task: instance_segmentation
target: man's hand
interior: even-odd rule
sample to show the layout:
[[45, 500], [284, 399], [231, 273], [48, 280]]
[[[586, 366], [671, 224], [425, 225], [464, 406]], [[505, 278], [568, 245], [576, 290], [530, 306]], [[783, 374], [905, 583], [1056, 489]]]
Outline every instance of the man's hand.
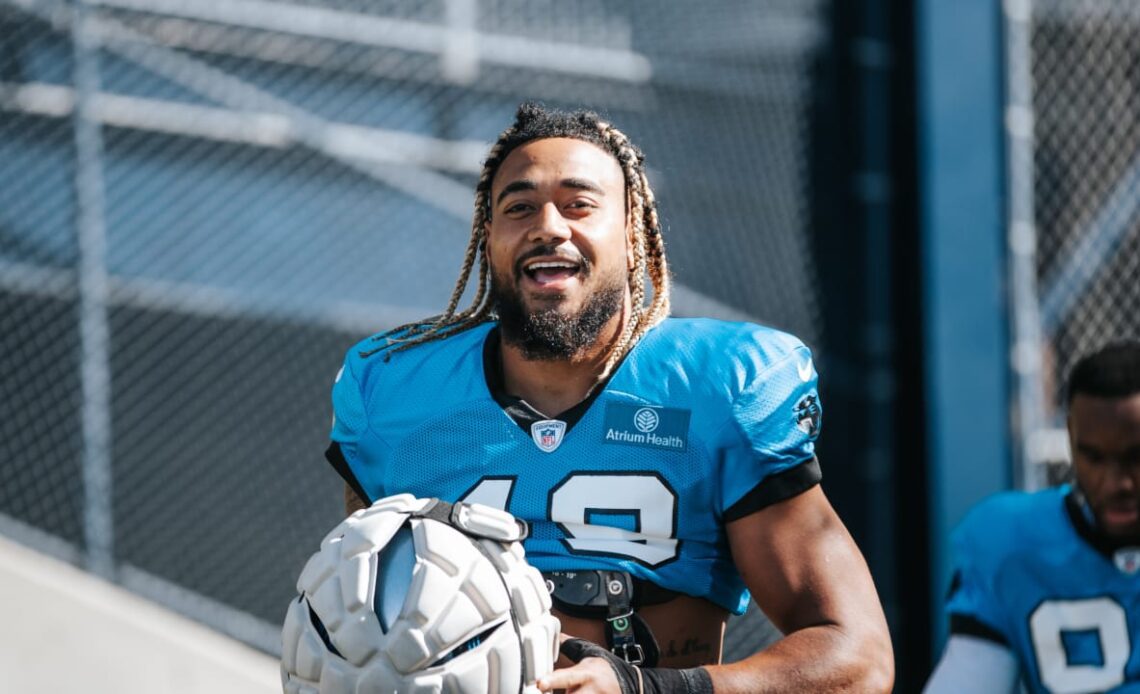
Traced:
[[615, 669], [605, 656], [608, 652], [593, 643], [580, 639], [569, 637], [564, 634], [560, 636], [561, 652], [574, 662], [574, 666], [555, 670], [549, 675], [538, 680], [537, 685], [541, 691], [565, 690], [569, 694], [637, 694], [637, 689], [628, 690], [620, 686]]
[[561, 652], [577, 664], [569, 668], [557, 670], [537, 682], [540, 690], [564, 689], [570, 694], [712, 694], [712, 684], [708, 672], [703, 668], [680, 669], [654, 668], [642, 669], [626, 662], [608, 650], [586, 640], [562, 636]]

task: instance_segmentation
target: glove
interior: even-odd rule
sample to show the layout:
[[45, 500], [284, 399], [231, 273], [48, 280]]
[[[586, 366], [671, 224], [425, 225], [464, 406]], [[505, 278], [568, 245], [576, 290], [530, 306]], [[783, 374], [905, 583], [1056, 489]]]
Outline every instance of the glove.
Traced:
[[623, 694], [714, 694], [711, 679], [707, 671], [701, 667], [686, 669], [652, 668], [640, 668], [626, 662], [610, 651], [584, 639], [572, 638], [563, 642], [560, 651], [575, 663], [586, 657], [596, 657], [604, 659], [609, 663], [615, 673]]

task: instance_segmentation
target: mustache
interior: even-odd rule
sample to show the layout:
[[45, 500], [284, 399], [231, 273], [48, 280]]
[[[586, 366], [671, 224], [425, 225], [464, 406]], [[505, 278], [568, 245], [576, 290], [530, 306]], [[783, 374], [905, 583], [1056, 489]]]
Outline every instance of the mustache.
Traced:
[[1112, 508], [1135, 507], [1139, 504], [1134, 494], [1124, 493], [1115, 494], [1105, 499], [1102, 503], [1102, 507]]
[[516, 261], [513, 268], [515, 279], [521, 279], [525, 263], [532, 259], [541, 257], [548, 258], [555, 258], [579, 265], [581, 274], [585, 275], [589, 273], [591, 265], [587, 259], [578, 253], [573, 253], [550, 244], [545, 244], [534, 248], [520, 256]]

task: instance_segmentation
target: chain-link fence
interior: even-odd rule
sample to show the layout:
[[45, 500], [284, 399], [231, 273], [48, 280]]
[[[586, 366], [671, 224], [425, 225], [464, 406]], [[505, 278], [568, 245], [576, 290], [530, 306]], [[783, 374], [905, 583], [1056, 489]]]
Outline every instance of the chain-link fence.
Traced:
[[[100, 0], [96, 1], [0, 0], [0, 526], [0, 531], [52, 546], [102, 574], [273, 653], [278, 647], [278, 627], [302, 562], [341, 515], [341, 482], [322, 461], [330, 415], [329, 390], [345, 348], [364, 335], [440, 309], [458, 273], [469, 225], [472, 190], [486, 148], [525, 98], [602, 110], [648, 153], [677, 282], [674, 313], [748, 317], [791, 330], [812, 344], [821, 339], [813, 267], [807, 246], [809, 122], [813, 62], [825, 37], [822, 0], [718, 0], [695, 6], [678, 0], [556, 2], [552, 0]], [[766, 638], [752, 620], [736, 620], [730, 639], [730, 658]]]
[[[1034, 259], [1032, 281], [1015, 294], [1015, 312], [1036, 316], [1035, 325], [1022, 325], [1019, 337], [1036, 336], [1040, 350], [1020, 352], [1021, 390], [1033, 394], [1021, 400], [1020, 420], [1025, 440], [1023, 483], [1030, 488], [1056, 480], [1068, 455], [1061, 400], [1065, 377], [1077, 358], [1116, 340], [1140, 338], [1140, 5], [1099, 0], [1036, 0], [1005, 5], [1019, 7], [1012, 16], [1011, 55], [1020, 56], [1025, 70], [1011, 70], [1012, 113], [1010, 130], [1015, 140], [1021, 131], [1032, 132], [1031, 158], [1011, 158], [1011, 194], [1015, 208], [1013, 248]], [[1027, 203], [1026, 228], [1016, 225], [1019, 198]], [[1017, 108], [1027, 109], [1027, 117], [1018, 117]]]

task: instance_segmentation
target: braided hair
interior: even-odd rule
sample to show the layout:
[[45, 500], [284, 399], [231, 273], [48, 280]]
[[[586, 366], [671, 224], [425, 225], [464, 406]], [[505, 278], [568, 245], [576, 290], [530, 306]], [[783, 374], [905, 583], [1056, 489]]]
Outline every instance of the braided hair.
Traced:
[[[619, 130], [593, 112], [582, 110], [567, 112], [548, 109], [537, 103], [527, 102], [519, 106], [514, 123], [501, 133], [485, 161], [476, 189], [473, 220], [463, 265], [446, 309], [441, 314], [397, 327], [373, 338], [379, 345], [361, 356], [383, 352], [386, 356], [428, 342], [446, 338], [495, 318], [487, 246], [486, 222], [491, 219], [491, 185], [501, 165], [513, 150], [531, 141], [550, 138], [571, 138], [591, 143], [614, 157], [623, 172], [627, 197], [626, 208], [632, 234], [635, 263], [629, 277], [632, 312], [607, 361], [600, 378], [606, 377], [627, 352], [647, 331], [669, 314], [669, 275], [655, 198], [647, 179], [642, 152]], [[459, 310], [459, 303], [469, 283], [476, 262], [479, 266], [476, 293], [468, 307]], [[646, 276], [651, 284], [652, 296], [647, 296]]]

